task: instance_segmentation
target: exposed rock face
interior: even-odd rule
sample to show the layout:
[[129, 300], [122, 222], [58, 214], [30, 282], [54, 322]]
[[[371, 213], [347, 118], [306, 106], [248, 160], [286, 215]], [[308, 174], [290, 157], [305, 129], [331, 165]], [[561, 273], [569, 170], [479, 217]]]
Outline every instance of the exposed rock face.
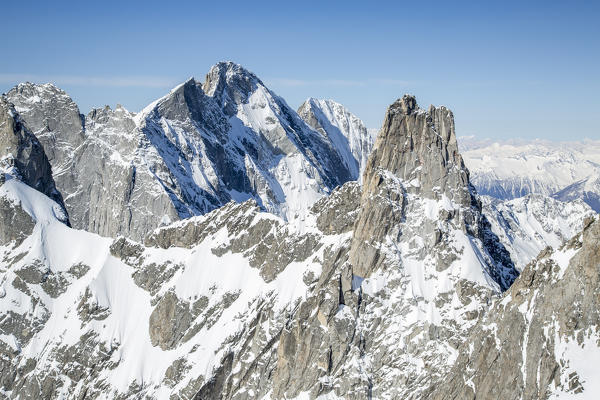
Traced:
[[312, 211], [318, 215], [316, 222], [319, 229], [323, 232], [329, 234], [341, 234], [352, 231], [357, 216], [359, 211], [361, 191], [361, 186], [356, 182], [349, 182], [344, 185], [327, 197], [320, 200], [312, 207]]
[[[24, 124], [12, 104], [0, 97], [0, 236], [0, 245], [12, 243], [17, 246], [34, 231], [35, 220], [24, 208], [20, 201], [3, 185], [13, 186], [12, 180], [17, 180], [26, 184], [51, 198], [58, 203], [60, 208], [64, 208], [61, 195], [56, 189], [52, 176], [51, 167], [40, 143]], [[65, 222], [68, 222], [65, 215]]]
[[119, 233], [134, 237], [157, 226], [163, 218], [177, 218], [177, 214], [167, 193], [163, 191], [148, 168], [138, 168], [136, 164], [142, 157], [137, 156], [138, 148], [149, 146], [136, 131], [133, 115], [121, 107], [112, 110], [108, 107], [91, 111], [87, 117], [80, 114], [77, 106], [65, 92], [49, 84], [42, 85], [22, 84], [9, 91], [6, 96], [23, 116], [25, 123], [38, 134], [51, 163], [58, 190], [63, 194], [71, 222], [75, 228], [96, 232], [106, 236], [115, 236]]
[[188, 305], [180, 301], [174, 293], [170, 292], [163, 296], [156, 306], [153, 312], [150, 316], [149, 325], [149, 334], [151, 341], [154, 346], [160, 346], [161, 349], [166, 350], [174, 348], [191, 324], [192, 318]]
[[332, 256], [331, 264], [325, 264], [315, 295], [302, 304], [293, 322], [283, 331], [279, 342], [277, 367], [274, 372], [274, 395], [278, 398], [293, 398], [307, 392], [311, 398], [326, 394], [356, 398], [417, 398], [430, 380], [441, 376], [451, 367], [456, 349], [495, 295], [510, 285], [517, 274], [506, 251], [491, 231], [468, 179], [468, 173], [457, 150], [452, 115], [448, 110], [431, 108], [429, 112], [418, 109], [414, 97], [406, 96], [390, 107], [383, 127], [364, 174], [363, 189], [351, 243]]
[[[599, 223], [587, 224], [583, 235], [552, 255], [541, 255], [499, 301], [518, 274], [506, 250], [491, 229], [457, 149], [452, 113], [444, 107], [420, 110], [413, 96], [405, 96], [390, 106], [380, 136], [363, 175], [363, 185], [350, 181], [334, 189], [351, 175], [332, 136], [310, 129], [282, 100], [266, 89], [257, 77], [233, 63], [220, 63], [211, 70], [203, 87], [192, 78], [135, 116], [120, 107], [92, 110], [81, 127], [83, 140], [65, 165], [66, 148], [56, 149], [54, 159], [72, 177], [62, 181], [78, 224], [107, 235], [125, 234], [111, 239], [63, 225], [55, 201], [8, 175], [0, 190], [9, 204], [0, 216], [24, 229], [11, 231], [20, 246], [0, 246], [0, 392], [8, 398], [227, 399], [341, 398], [364, 399], [474, 397], [469, 381], [486, 397], [529, 398], [556, 390], [587, 390], [588, 376], [571, 374], [572, 343], [593, 343], [598, 318], [596, 292], [598, 257]], [[65, 126], [50, 124], [49, 132], [78, 129], [71, 105], [59, 93], [49, 89], [65, 109]], [[495, 389], [497, 361], [510, 371], [505, 389]], [[548, 320], [538, 316], [538, 307], [552, 315]], [[533, 342], [533, 335], [546, 335], [546, 342]], [[90, 201], [89, 211], [80, 205], [83, 198]], [[9, 207], [21, 204], [22, 215]], [[469, 368], [481, 362], [481, 373]], [[511, 343], [508, 350], [496, 344]]]
[[[450, 368], [462, 339], [515, 272], [508, 260], [494, 257], [504, 251], [483, 221], [459, 155], [452, 153], [453, 133], [451, 114], [419, 111], [410, 96], [391, 106], [380, 145], [401, 151], [406, 136], [413, 139], [412, 158], [378, 148], [368, 163], [363, 194], [358, 183], [347, 183], [315, 203], [300, 223], [262, 212], [259, 201], [231, 202], [215, 211], [158, 228], [147, 236], [143, 245], [122, 237], [112, 241], [49, 223], [41, 229], [46, 241], [22, 258], [10, 251], [4, 257], [16, 260], [4, 279], [15, 288], [5, 291], [9, 299], [33, 298], [48, 311], [37, 323], [37, 329], [16, 343], [31, 343], [52, 355], [25, 372], [6, 378], [6, 391], [25, 396], [36, 390], [23, 385], [34, 377], [45, 384], [49, 393], [71, 397], [82, 395], [82, 387], [94, 388], [86, 394], [130, 398], [148, 397], [221, 398], [231, 399], [316, 397], [371, 398], [415, 397]], [[176, 120], [189, 121], [196, 112], [188, 105], [211, 101], [192, 80], [141, 114], [143, 138], [162, 137], [158, 122], [170, 127], [173, 144], [178, 136]], [[66, 245], [63, 237], [90, 235], [78, 240], [86, 250], [68, 260], [77, 265], [91, 265], [80, 275], [71, 275], [68, 261], [58, 268], [43, 262], [32, 270], [31, 265], [49, 251], [45, 246], [60, 249]], [[239, 92], [230, 90], [227, 82], [210, 85], [207, 91], [225, 105], [244, 101], [247, 85], [238, 82]], [[200, 114], [206, 124], [234, 125], [239, 113], [225, 121]], [[55, 360], [61, 360], [71, 380], [51, 368]], [[26, 361], [19, 353], [6, 363], [7, 370]], [[277, 152], [299, 139], [286, 133]], [[188, 140], [186, 154], [203, 147]], [[21, 314], [24, 323], [32, 320], [30, 307]], [[438, 190], [425, 174], [439, 175]], [[97, 370], [116, 378], [106, 383]], [[88, 354], [83, 350], [91, 346], [102, 351]], [[372, 251], [363, 246], [367, 234]], [[213, 79], [228, 79], [228, 71]], [[38, 283], [51, 276], [51, 284]], [[54, 301], [69, 305], [58, 309]], [[59, 233], [44, 236], [51, 228]], [[423, 179], [423, 188], [413, 179]]]
[[85, 121], [84, 116], [80, 114], [78, 107], [65, 92], [51, 84], [40, 85], [29, 83], [23, 83], [18, 85], [6, 94], [7, 99], [12, 102], [26, 123], [43, 145], [49, 160], [53, 168], [54, 176], [59, 187], [67, 186], [70, 177], [68, 173], [77, 149], [85, 140]]
[[[352, 173], [343, 161], [342, 150], [331, 137], [322, 135], [310, 128], [286, 102], [264, 86], [263, 82], [253, 74], [233, 62], [221, 62], [214, 66], [207, 75], [203, 88], [206, 94], [214, 99], [228, 117], [234, 131], [243, 126], [245, 131], [251, 130], [250, 143], [254, 142], [254, 148], [258, 159], [253, 160], [260, 169], [268, 169], [281, 188], [271, 187], [271, 191], [275, 194], [282, 191], [287, 203], [283, 215], [289, 218], [304, 212], [301, 206], [293, 197], [300, 193], [290, 191], [287, 183], [307, 185], [306, 193], [300, 194], [310, 206], [319, 198], [318, 194], [325, 188], [327, 192], [353, 178]], [[309, 179], [299, 183], [295, 169], [306, 170], [311, 178], [316, 180], [317, 186]], [[246, 153], [253, 154], [253, 149], [248, 149]], [[272, 164], [278, 164], [278, 168], [274, 169]], [[305, 199], [308, 194], [313, 199]], [[268, 210], [276, 210], [272, 205]], [[276, 160], [283, 155], [282, 160]], [[269, 203], [263, 200], [264, 205]]]
[[597, 363], [599, 337], [598, 328], [600, 321], [598, 298], [600, 283], [600, 221], [588, 221], [583, 233], [574, 238], [557, 251], [546, 251], [524, 269], [521, 275], [472, 332], [469, 339], [462, 346], [457, 361], [449, 375], [434, 385], [432, 394], [426, 398], [439, 399], [486, 399], [497, 398], [546, 399], [561, 392], [572, 394], [583, 393], [585, 398], [596, 395], [596, 377], [586, 366]]
[[36, 222], [33, 219], [28, 213], [24, 211], [20, 204], [16, 204], [8, 199], [4, 195], [0, 199], [0, 245], [4, 245], [14, 241], [14, 245], [17, 246], [32, 233]]

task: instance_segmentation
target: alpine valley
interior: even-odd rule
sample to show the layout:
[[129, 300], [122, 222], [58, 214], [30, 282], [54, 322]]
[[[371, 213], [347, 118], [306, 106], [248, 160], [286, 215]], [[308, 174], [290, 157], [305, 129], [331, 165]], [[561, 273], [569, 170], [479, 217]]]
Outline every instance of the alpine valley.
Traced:
[[0, 97], [0, 398], [13, 399], [539, 399], [592, 399], [600, 396], [597, 368], [600, 358], [600, 279], [599, 160], [590, 148], [543, 147], [460, 143], [466, 158], [460, 154], [452, 112], [444, 106], [421, 108], [413, 95], [405, 95], [390, 105], [376, 135], [340, 103], [310, 98], [295, 111], [255, 75], [231, 61], [212, 66], [203, 83], [191, 78], [136, 114], [120, 106], [95, 109], [84, 116], [69, 95], [52, 84], [21, 83]]

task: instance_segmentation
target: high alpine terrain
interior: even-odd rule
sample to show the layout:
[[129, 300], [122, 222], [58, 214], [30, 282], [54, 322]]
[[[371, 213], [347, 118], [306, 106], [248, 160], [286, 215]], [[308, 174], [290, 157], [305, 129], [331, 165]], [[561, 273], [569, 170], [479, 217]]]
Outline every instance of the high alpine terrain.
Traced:
[[359, 119], [335, 101], [308, 99], [296, 112], [251, 73], [235, 63], [225, 62], [213, 66], [202, 83], [191, 78], [138, 113], [104, 107], [83, 116], [71, 98], [55, 85], [19, 84], [0, 99], [0, 399], [464, 399], [592, 397], [596, 392], [594, 369], [582, 359], [598, 354], [597, 315], [599, 221], [589, 205], [580, 200], [564, 201], [539, 194], [505, 201], [478, 195], [459, 149], [452, 112], [444, 106], [420, 108], [414, 96], [406, 95], [391, 104], [375, 140]]

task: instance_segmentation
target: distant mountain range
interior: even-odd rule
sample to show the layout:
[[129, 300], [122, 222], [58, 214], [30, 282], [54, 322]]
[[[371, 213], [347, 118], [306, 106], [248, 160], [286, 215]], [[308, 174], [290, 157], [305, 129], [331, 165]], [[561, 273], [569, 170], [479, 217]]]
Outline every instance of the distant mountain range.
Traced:
[[596, 211], [600, 213], [600, 140], [588, 140], [580, 142], [561, 142], [512, 140], [506, 141], [478, 140], [471, 137], [461, 137], [459, 141], [465, 161], [471, 173], [472, 181], [479, 193], [501, 199], [512, 199], [532, 193], [552, 196], [560, 200], [582, 199]]

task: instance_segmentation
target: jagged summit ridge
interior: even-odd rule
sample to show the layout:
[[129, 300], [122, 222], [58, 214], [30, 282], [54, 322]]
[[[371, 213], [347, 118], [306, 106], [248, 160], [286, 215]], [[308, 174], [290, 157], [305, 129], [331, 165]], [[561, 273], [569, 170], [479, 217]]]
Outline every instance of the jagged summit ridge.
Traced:
[[[405, 234], [401, 227], [411, 230], [419, 226], [422, 242], [431, 254], [443, 254], [453, 240], [452, 236], [456, 234], [479, 239], [478, 245], [488, 257], [481, 272], [482, 284], [488, 276], [498, 283], [500, 288], [506, 289], [517, 275], [507, 252], [499, 243], [482, 212], [481, 205], [469, 180], [469, 174], [458, 151], [452, 112], [444, 107], [430, 107], [427, 112], [418, 107], [414, 96], [406, 95], [390, 106], [366, 167], [363, 178], [362, 208], [355, 227], [354, 246], [350, 256], [357, 275], [368, 276], [385, 263], [386, 251], [381, 251], [380, 245], [389, 234], [396, 240], [409, 242], [415, 238], [402, 238]], [[452, 257], [445, 260], [438, 259], [436, 269], [447, 269], [453, 262]], [[424, 213], [426, 218], [412, 223], [406, 222]], [[390, 223], [378, 224], [374, 221], [385, 221]], [[452, 233], [456, 229], [461, 231]]]
[[[111, 238], [66, 226], [55, 201], [9, 173], [0, 178], [0, 394], [10, 398], [64, 398], [310, 399], [427, 398], [444, 381], [452, 394], [470, 396], [472, 386], [494, 394], [499, 377], [486, 358], [496, 354], [496, 338], [513, 345], [496, 358], [511, 368], [506, 395], [535, 392], [557, 366], [570, 358], [553, 358], [527, 344], [528, 331], [540, 337], [551, 324], [535, 325], [537, 308], [553, 310], [553, 318], [568, 328], [573, 320], [597, 326], [597, 307], [578, 294], [584, 275], [593, 295], [597, 278], [584, 261], [597, 254], [599, 226], [578, 221], [592, 212], [581, 203], [569, 208], [552, 199], [532, 197], [487, 207], [493, 226], [488, 223], [457, 146], [452, 112], [443, 106], [420, 109], [414, 96], [406, 95], [389, 106], [374, 152], [362, 163], [368, 149], [351, 146], [364, 140], [364, 129], [343, 106], [332, 101], [310, 99], [296, 112], [252, 74], [234, 63], [219, 63], [203, 85], [191, 77], [136, 115], [120, 107], [96, 108], [84, 117], [67, 95], [40, 85], [9, 93], [23, 112], [21, 127], [8, 133], [26, 138], [4, 153], [16, 154], [20, 145], [31, 171], [45, 171], [43, 181], [57, 180], [78, 225]], [[517, 286], [507, 289], [518, 274], [503, 242], [522, 268], [539, 248], [559, 243], [584, 225], [589, 233], [551, 256], [559, 266], [545, 260], [549, 250], [536, 261], [541, 273], [526, 266]], [[568, 279], [551, 279], [557, 290], [546, 295], [532, 286], [563, 272]], [[565, 368], [554, 384], [579, 390], [577, 379]], [[491, 309], [492, 313], [479, 342], [470, 336]], [[585, 254], [566, 270], [563, 264], [579, 247]], [[61, 167], [58, 174], [43, 157], [46, 147], [55, 154], [52, 163]], [[363, 166], [363, 182], [342, 182]], [[7, 121], [19, 121], [18, 110], [9, 109]], [[35, 146], [32, 126], [45, 138]], [[524, 252], [522, 244], [534, 237], [536, 242]], [[483, 361], [479, 375], [468, 366]], [[580, 305], [591, 318], [577, 318]], [[561, 295], [571, 298], [564, 314]], [[473, 358], [470, 345], [483, 349]], [[580, 339], [583, 333], [572, 331], [567, 336]], [[440, 399], [449, 392], [440, 387]]]
[[[75, 398], [79, 397], [272, 399], [325, 398], [426, 398], [428, 387], [446, 376], [460, 353], [457, 349], [517, 274], [507, 253], [490, 229], [457, 148], [452, 113], [444, 107], [419, 108], [414, 96], [405, 96], [390, 106], [374, 151], [366, 163], [363, 185], [351, 181], [334, 190], [332, 184], [343, 182], [343, 170], [331, 169], [349, 153], [359, 163], [350, 145], [342, 153], [331, 132], [315, 118], [319, 110], [349, 144], [350, 115], [332, 102], [310, 100], [301, 116], [260, 83], [232, 64], [217, 67], [216, 90], [207, 89], [191, 78], [136, 115], [119, 107], [93, 109], [77, 127], [82, 142], [58, 177], [68, 177], [78, 184], [68, 189], [70, 205], [85, 198], [92, 205], [75, 213], [93, 224], [91, 230], [130, 233], [130, 237], [107, 238], [65, 226], [52, 215], [53, 202], [38, 191], [9, 179], [0, 189], [27, 206], [35, 198], [46, 212], [44, 221], [32, 217], [15, 236], [20, 247], [0, 246], [0, 311], [9, 317], [0, 320], [0, 381], [2, 393], [10, 397]], [[528, 217], [536, 198], [506, 207], [506, 222]], [[69, 116], [74, 109], [63, 107], [53, 111], [42, 108], [41, 119], [30, 119], [42, 131], [53, 115]], [[319, 198], [301, 219], [283, 218], [263, 211], [285, 214], [295, 206]], [[50, 149], [70, 134], [67, 125], [55, 124], [46, 135]], [[232, 89], [234, 75], [246, 76], [253, 84]], [[567, 214], [556, 221], [565, 232], [579, 225], [563, 227]], [[11, 94], [24, 105], [29, 98]]]
[[398, 99], [389, 107], [388, 111], [388, 115], [396, 113], [400, 113], [404, 114], [409, 115], [418, 110], [419, 110], [415, 96], [410, 94], [405, 94], [402, 98]]

